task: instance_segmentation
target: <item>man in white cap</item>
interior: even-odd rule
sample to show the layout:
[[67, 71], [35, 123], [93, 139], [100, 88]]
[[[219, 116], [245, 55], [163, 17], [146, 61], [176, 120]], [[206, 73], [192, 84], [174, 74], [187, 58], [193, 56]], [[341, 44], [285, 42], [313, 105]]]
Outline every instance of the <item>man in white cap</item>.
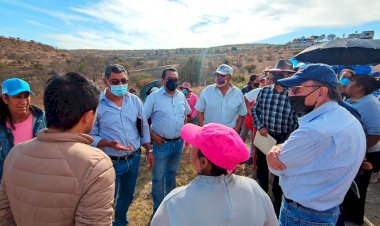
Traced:
[[226, 64], [221, 64], [214, 73], [215, 79], [215, 84], [209, 85], [203, 90], [195, 107], [198, 112], [198, 121], [199, 127], [209, 123], [219, 123], [232, 128], [239, 133], [246, 114], [247, 114], [247, 110], [245, 106], [244, 98], [242, 92], [232, 84], [233, 68]]

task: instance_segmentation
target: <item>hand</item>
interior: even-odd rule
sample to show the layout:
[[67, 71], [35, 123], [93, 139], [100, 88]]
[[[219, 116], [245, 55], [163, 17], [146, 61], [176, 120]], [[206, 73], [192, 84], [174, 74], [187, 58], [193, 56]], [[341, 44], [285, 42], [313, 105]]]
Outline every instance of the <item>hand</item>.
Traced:
[[149, 152], [146, 156], [147, 164], [148, 169], [151, 171], [152, 171], [154, 164], [154, 156], [153, 152]]
[[279, 145], [275, 146], [273, 146], [271, 150], [268, 153], [266, 157], [268, 167], [269, 167], [274, 170], [279, 170], [281, 171], [286, 169], [286, 167], [278, 158], [279, 155], [281, 151], [282, 147]]
[[133, 146], [127, 145], [129, 146], [125, 146], [119, 143], [119, 141], [115, 140], [111, 141], [108, 144], [108, 146], [114, 149], [124, 151], [132, 151], [134, 149]]
[[154, 145], [158, 146], [164, 143], [165, 143], [165, 139], [157, 135], [158, 136], [154, 136], [154, 138], [152, 135], [153, 143]]
[[267, 137], [268, 131], [266, 128], [263, 128], [259, 129], [259, 132], [261, 136], [266, 137]]

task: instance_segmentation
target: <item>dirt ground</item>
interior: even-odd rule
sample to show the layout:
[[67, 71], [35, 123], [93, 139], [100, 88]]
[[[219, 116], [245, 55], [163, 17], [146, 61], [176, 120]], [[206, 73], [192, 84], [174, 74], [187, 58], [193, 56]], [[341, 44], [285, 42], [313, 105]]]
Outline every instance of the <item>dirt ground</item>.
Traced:
[[[380, 226], [380, 180], [376, 183], [370, 184], [368, 189], [366, 201], [365, 217], [365, 224], [363, 225], [374, 226]], [[353, 226], [356, 224], [345, 224], [348, 226]]]

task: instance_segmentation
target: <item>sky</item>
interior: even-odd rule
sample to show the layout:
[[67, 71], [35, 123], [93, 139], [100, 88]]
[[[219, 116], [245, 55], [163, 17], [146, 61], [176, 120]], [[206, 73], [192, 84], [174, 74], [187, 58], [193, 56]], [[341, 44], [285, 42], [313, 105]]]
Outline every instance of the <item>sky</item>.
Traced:
[[375, 39], [380, 39], [380, 0], [374, 0], [317, 0], [275, 0], [271, 1], [257, 0], [74, 0], [0, 0], [0, 35], [8, 37], [18, 37], [24, 40], [32, 40], [63, 49], [162, 49], [210, 47], [231, 44], [256, 43], [284, 44], [298, 37], [315, 35], [332, 34], [342, 37], [352, 33], [370, 30], [375, 30]]

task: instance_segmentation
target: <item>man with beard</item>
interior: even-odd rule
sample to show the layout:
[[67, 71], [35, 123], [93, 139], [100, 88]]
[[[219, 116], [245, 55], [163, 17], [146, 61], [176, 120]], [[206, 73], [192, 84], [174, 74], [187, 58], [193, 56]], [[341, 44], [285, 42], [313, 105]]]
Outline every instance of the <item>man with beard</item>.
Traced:
[[175, 89], [178, 87], [178, 74], [176, 68], [168, 68], [163, 71], [161, 82], [163, 87], [152, 93], [148, 96], [144, 104], [143, 111], [147, 119], [151, 118], [151, 123], [150, 134], [153, 141], [153, 152], [155, 161], [152, 173], [152, 185], [153, 207], [153, 212], [155, 212], [166, 195], [176, 187], [176, 176], [179, 165], [181, 159], [184, 142], [180, 136], [181, 130], [185, 122], [187, 116], [191, 111], [184, 94]]
[[209, 123], [219, 123], [234, 129], [238, 133], [239, 133], [247, 111], [242, 92], [231, 83], [232, 79], [233, 69], [228, 65], [222, 63], [213, 74], [215, 75], [215, 84], [209, 85], [203, 90], [195, 107], [198, 112], [198, 121], [199, 127]]
[[[274, 85], [263, 87], [261, 90], [252, 109], [252, 114], [254, 121], [254, 126], [260, 135], [266, 137], [268, 134], [274, 138], [279, 143], [283, 143], [288, 138], [289, 134], [297, 128], [297, 116], [291, 108], [288, 97], [288, 90], [279, 85], [277, 81], [282, 78], [290, 77], [294, 73], [292, 63], [281, 59], [280, 59], [274, 68], [268, 70], [272, 75]], [[259, 150], [257, 153], [257, 175], [260, 185], [264, 191], [268, 192], [269, 173], [265, 154]], [[281, 202], [282, 192], [278, 182], [278, 177], [274, 176], [272, 187], [274, 198], [274, 206], [277, 216], [279, 213]]]

